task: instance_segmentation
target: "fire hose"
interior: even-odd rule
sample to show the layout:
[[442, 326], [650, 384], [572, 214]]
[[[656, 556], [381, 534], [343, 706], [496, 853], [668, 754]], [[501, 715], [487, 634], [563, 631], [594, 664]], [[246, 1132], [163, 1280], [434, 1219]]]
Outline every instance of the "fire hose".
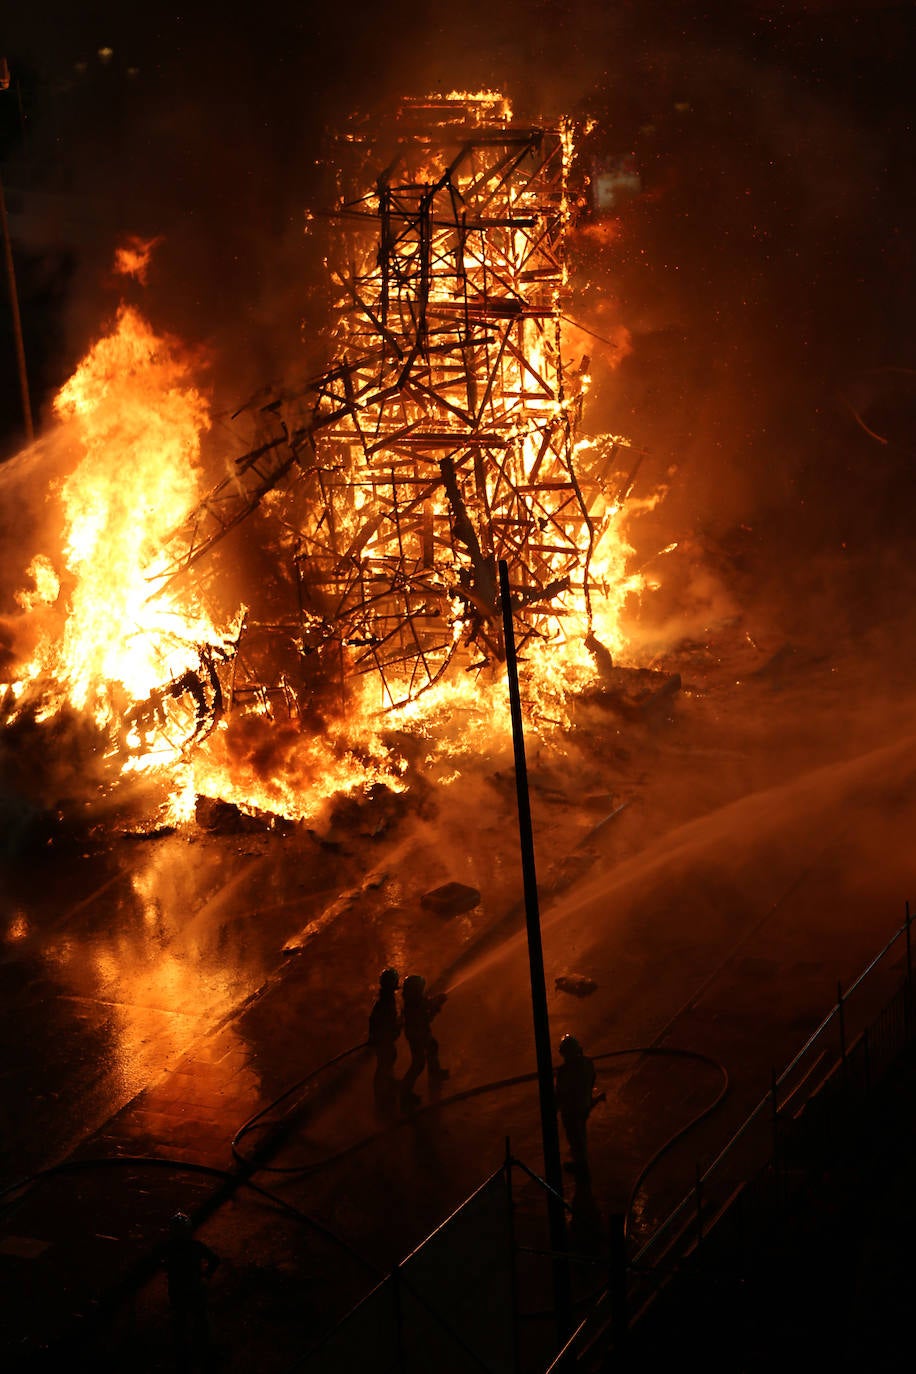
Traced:
[[[428, 1103], [406, 1116], [320, 1160], [282, 1166], [260, 1164], [241, 1151], [240, 1146], [244, 1137], [283, 1103], [325, 1071], [367, 1047], [365, 1042], [339, 1054], [289, 1087], [278, 1097], [250, 1117], [237, 1131], [231, 1143], [232, 1155], [244, 1167], [255, 1168], [260, 1172], [282, 1175], [296, 1174], [305, 1175], [319, 1171], [362, 1150], [385, 1135], [419, 1116], [489, 1093], [508, 1089], [536, 1081], [537, 1073], [516, 1075], [473, 1086]], [[626, 1226], [639, 1190], [654, 1167], [692, 1128], [716, 1110], [727, 1094], [729, 1087], [728, 1072], [721, 1062], [699, 1051], [653, 1045], [631, 1047], [601, 1052], [591, 1057], [596, 1063], [626, 1056], [663, 1056], [689, 1059], [706, 1064], [717, 1071], [721, 1077], [721, 1084], [714, 1098], [667, 1139], [642, 1167], [628, 1194], [625, 1222]], [[288, 1114], [294, 1113], [304, 1100], [300, 1097], [288, 1110]]]
[[[368, 1048], [368, 1042], [361, 1042], [336, 1055], [301, 1078], [247, 1119], [235, 1133], [230, 1146], [234, 1158], [244, 1171], [283, 1175], [316, 1173], [358, 1152], [419, 1116], [489, 1093], [506, 1090], [535, 1081], [537, 1073], [514, 1075], [464, 1089], [421, 1107], [406, 1116], [320, 1160], [283, 1166], [262, 1164], [256, 1155], [247, 1155], [239, 1148], [242, 1140], [283, 1103], [336, 1065]], [[235, 1181], [274, 1200], [285, 1210], [295, 1213], [299, 1211], [285, 1200], [254, 1184], [243, 1174], [165, 1156], [134, 1156], [120, 1155], [87, 1158], [63, 1162], [38, 1171], [0, 1189], [0, 1203], [46, 1177], [87, 1169], [127, 1164], [155, 1166], [200, 1173]], [[640, 1171], [628, 1194], [627, 1219], [640, 1188], [656, 1163], [690, 1130], [718, 1107], [728, 1092], [729, 1080], [724, 1064], [701, 1052], [672, 1047], [636, 1046], [597, 1053], [591, 1057], [597, 1062], [629, 1056], [667, 1056], [694, 1060], [709, 1065], [721, 1075], [721, 1085], [714, 1099], [674, 1132], [652, 1155]], [[284, 1115], [290, 1115], [302, 1104], [301, 1096]], [[334, 1237], [341, 1244], [351, 1248], [341, 1238]], [[309, 1222], [330, 1235], [322, 1226]]]
[[[13, 1207], [23, 1191], [45, 1178], [109, 1168], [149, 1168], [204, 1175], [220, 1181], [223, 1186], [195, 1210], [195, 1224], [199, 1224], [239, 1187], [245, 1187], [296, 1221], [340, 1247], [376, 1278], [385, 1277], [382, 1271], [342, 1237], [281, 1196], [253, 1181], [253, 1173], [309, 1176], [357, 1152], [419, 1116], [491, 1092], [501, 1091], [536, 1081], [537, 1073], [515, 1075], [470, 1087], [428, 1104], [321, 1160], [298, 1165], [270, 1166], [240, 1150], [242, 1140], [275, 1110], [330, 1069], [368, 1048], [368, 1042], [361, 1042], [336, 1055], [301, 1078], [245, 1121], [231, 1140], [231, 1151], [239, 1167], [236, 1172], [166, 1156], [122, 1155], [85, 1158], [59, 1162], [0, 1189], [0, 1206]], [[726, 1067], [703, 1052], [653, 1045], [605, 1051], [591, 1057], [598, 1062], [633, 1055], [673, 1056], [705, 1063], [720, 1073], [722, 1081], [715, 1098], [668, 1138], [641, 1169], [628, 1194], [624, 1225], [626, 1235], [635, 1199], [651, 1169], [695, 1125], [715, 1111], [728, 1092], [729, 1081]], [[96, 1323], [116, 1311], [121, 1300], [147, 1282], [161, 1266], [165, 1247], [164, 1239], [155, 1244], [100, 1300], [95, 1312]], [[283, 1115], [290, 1116], [303, 1102], [301, 1095]]]

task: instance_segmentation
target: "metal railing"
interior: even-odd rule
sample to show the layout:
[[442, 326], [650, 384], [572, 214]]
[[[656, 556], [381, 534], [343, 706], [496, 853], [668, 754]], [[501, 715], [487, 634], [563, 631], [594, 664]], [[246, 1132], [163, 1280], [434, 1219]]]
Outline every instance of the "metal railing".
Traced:
[[[635, 1321], [650, 1303], [655, 1291], [728, 1215], [741, 1210], [744, 1226], [750, 1213], [771, 1208], [774, 1195], [782, 1198], [788, 1179], [795, 1181], [837, 1141], [852, 1108], [861, 1103], [913, 1038], [916, 1025], [914, 1014], [911, 915], [908, 902], [904, 922], [846, 990], [838, 985], [836, 1002], [781, 1072], [773, 1072], [770, 1088], [708, 1164], [696, 1166], [694, 1184], [636, 1251], [631, 1260], [631, 1307]], [[904, 944], [903, 968], [894, 974], [899, 981], [890, 998], [873, 975], [890, 971], [890, 956]]]
[[[620, 1277], [615, 1288], [613, 1263], [611, 1283], [548, 1367], [546, 1374], [565, 1374], [581, 1363], [589, 1348], [611, 1344], [619, 1351], [629, 1332], [651, 1306], [656, 1295], [709, 1238], [715, 1227], [724, 1231], [729, 1217], [741, 1234], [753, 1233], [753, 1216], [772, 1217], [774, 1197], [785, 1197], [786, 1183], [819, 1163], [840, 1138], [851, 1109], [860, 1104], [916, 1035], [916, 1000], [913, 983], [912, 921], [908, 902], [904, 922], [846, 990], [838, 985], [837, 1000], [782, 1071], [772, 1074], [770, 1087], [708, 1164], [696, 1166], [692, 1187], [617, 1270]], [[902, 941], [904, 949], [898, 985], [889, 998], [874, 976], [878, 970], [887, 972]]]

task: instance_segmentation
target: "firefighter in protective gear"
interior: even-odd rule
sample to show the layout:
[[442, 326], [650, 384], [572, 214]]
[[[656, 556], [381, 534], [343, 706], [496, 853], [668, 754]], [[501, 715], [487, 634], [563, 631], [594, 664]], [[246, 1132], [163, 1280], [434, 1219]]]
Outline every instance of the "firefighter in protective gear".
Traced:
[[164, 1262], [166, 1270], [169, 1302], [172, 1310], [178, 1368], [184, 1370], [207, 1361], [210, 1346], [206, 1283], [220, 1262], [218, 1255], [204, 1243], [194, 1237], [191, 1219], [184, 1212], [177, 1212], [171, 1217]]
[[572, 1157], [571, 1169], [580, 1179], [587, 1180], [589, 1175], [587, 1152], [587, 1119], [597, 1100], [594, 1095], [596, 1076], [593, 1061], [585, 1055], [579, 1042], [574, 1036], [566, 1034], [561, 1041], [559, 1048], [562, 1061], [556, 1072], [555, 1089], [557, 1106]]
[[399, 986], [398, 970], [388, 967], [380, 973], [378, 996], [370, 1014], [368, 1039], [377, 1059], [373, 1083], [375, 1104], [378, 1111], [387, 1115], [395, 1106], [397, 1097], [394, 1070], [397, 1054], [396, 1043], [400, 1035], [402, 1024], [397, 1008], [396, 993]]
[[425, 994], [426, 980], [418, 975], [410, 975], [404, 979], [402, 994], [404, 1031], [411, 1053], [411, 1062], [401, 1084], [401, 1105], [406, 1111], [421, 1101], [414, 1091], [415, 1085], [424, 1068], [428, 1068], [428, 1075], [431, 1087], [435, 1087], [448, 1077], [448, 1071], [440, 1066], [438, 1042], [431, 1033], [431, 1023], [446, 1001], [446, 993], [431, 997]]

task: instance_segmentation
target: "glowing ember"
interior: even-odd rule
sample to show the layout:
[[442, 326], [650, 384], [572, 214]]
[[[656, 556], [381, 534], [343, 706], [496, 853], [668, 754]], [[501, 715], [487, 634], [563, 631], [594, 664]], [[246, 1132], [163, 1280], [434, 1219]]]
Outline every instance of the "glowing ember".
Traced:
[[114, 271], [120, 275], [133, 276], [144, 286], [146, 282], [153, 250], [160, 241], [158, 237], [146, 240], [133, 235], [128, 241], [116, 250], [114, 266]]
[[56, 602], [60, 593], [60, 580], [49, 559], [42, 555], [36, 555], [28, 566], [27, 573], [34, 583], [34, 590], [23, 589], [15, 593], [15, 599], [24, 611], [29, 612], [41, 605], [50, 606]]

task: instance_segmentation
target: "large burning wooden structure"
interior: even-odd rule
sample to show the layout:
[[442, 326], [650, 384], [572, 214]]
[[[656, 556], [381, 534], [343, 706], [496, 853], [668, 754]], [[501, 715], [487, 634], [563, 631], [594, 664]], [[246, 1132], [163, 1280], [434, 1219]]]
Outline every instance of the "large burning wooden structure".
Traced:
[[353, 123], [326, 159], [337, 180], [329, 211], [314, 221], [326, 234], [327, 366], [311, 380], [244, 407], [244, 434], [222, 480], [201, 499], [209, 408], [178, 341], [160, 338], [137, 310], [122, 303], [112, 329], [97, 340], [56, 399], [68, 472], [56, 487], [61, 517], [60, 542], [30, 561], [10, 681], [0, 695], [0, 722], [45, 719], [66, 708], [90, 717], [118, 771], [157, 770], [171, 778], [173, 814], [186, 815], [196, 793], [298, 816], [315, 811], [302, 779], [321, 777], [315, 795], [330, 795], [397, 770], [374, 722], [391, 711], [396, 732], [433, 717], [485, 720], [491, 697], [483, 678], [504, 659], [496, 565], [508, 564], [515, 634], [533, 715], [562, 722], [565, 697], [593, 682], [620, 644], [619, 614], [641, 577], [630, 573], [618, 516], [639, 460], [619, 461], [622, 439], [578, 436], [588, 378], [587, 333], [571, 322], [567, 254], [575, 204], [573, 125], [519, 123], [500, 96], [487, 93], [406, 101], [388, 123]]
[[[409, 702], [437, 682], [456, 660], [468, 668], [503, 658], [495, 565], [508, 560], [519, 646], [594, 637], [591, 600], [598, 587], [592, 558], [612, 515], [615, 496], [608, 489], [617, 443], [590, 445], [587, 464], [577, 465], [576, 436], [589, 360], [565, 361], [562, 334], [567, 289], [566, 241], [571, 215], [572, 126], [533, 127], [512, 121], [502, 97], [486, 94], [404, 102], [389, 149], [382, 136], [357, 128], [336, 144], [340, 198], [331, 215], [329, 270], [335, 294], [335, 361], [296, 396], [273, 402], [260, 412], [266, 433], [167, 540], [170, 563], [156, 582], [161, 587], [188, 571], [272, 494], [269, 504], [289, 532], [299, 594], [299, 644], [335, 646], [342, 676], [376, 674], [383, 708]], [[246, 660], [244, 639], [232, 663], [231, 698], [275, 697], [280, 689]]]

